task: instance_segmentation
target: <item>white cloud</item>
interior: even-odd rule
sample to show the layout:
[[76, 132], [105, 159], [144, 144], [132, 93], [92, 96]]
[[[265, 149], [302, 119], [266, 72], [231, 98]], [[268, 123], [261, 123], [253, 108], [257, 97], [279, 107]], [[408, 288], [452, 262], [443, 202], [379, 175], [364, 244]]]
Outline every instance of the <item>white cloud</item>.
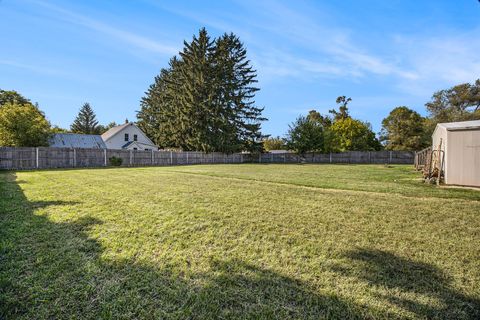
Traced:
[[[301, 8], [298, 1], [289, 6], [275, 1], [243, 1], [236, 1], [238, 7], [234, 16], [229, 12], [207, 11], [209, 12], [190, 11], [186, 8], [178, 9], [152, 2], [156, 6], [175, 14], [198, 22], [222, 31], [234, 31], [247, 41], [249, 52], [253, 57], [262, 78], [267, 79], [282, 77], [359, 77], [370, 74], [385, 75], [393, 75], [407, 79], [414, 79], [417, 75], [409, 70], [404, 70], [391, 62], [369, 53], [355, 44], [350, 35], [352, 30], [337, 27], [335, 22], [329, 21], [326, 15], [311, 8]], [[299, 51], [307, 53], [302, 56]], [[278, 44], [284, 45], [279, 48]]]
[[0, 65], [3, 65], [27, 70], [32, 72], [51, 75], [65, 75], [65, 73], [59, 70], [54, 68], [37, 66], [32, 65], [23, 63], [17, 61], [9, 60], [4, 60], [0, 59]]
[[411, 81], [400, 81], [398, 85], [403, 91], [416, 95], [431, 95], [434, 91], [449, 87], [464, 82], [471, 82], [480, 77], [480, 39], [478, 36], [480, 29], [476, 29], [468, 32], [458, 32], [444, 33], [440, 36], [434, 37], [428, 37], [419, 35], [411, 36], [397, 36], [395, 39], [397, 49], [403, 53], [403, 63], [411, 68], [417, 76]]
[[172, 55], [178, 53], [178, 48], [168, 45], [162, 43], [144, 36], [128, 31], [110, 25], [77, 13], [73, 12], [52, 4], [42, 1], [33, 1], [33, 2], [58, 14], [58, 19], [82, 26], [92, 30], [114, 38], [119, 41], [123, 42], [135, 47], [152, 52], [168, 55]]
[[[394, 75], [404, 78], [411, 79], [417, 77], [411, 70], [404, 70], [392, 62], [368, 52], [356, 44], [351, 38], [351, 30], [337, 27], [335, 23], [330, 21], [322, 12], [314, 11], [314, 8], [304, 8], [303, 11], [297, 9], [299, 3], [295, 3], [295, 9], [275, 1], [248, 3], [241, 1], [245, 9], [253, 6], [258, 16], [248, 21], [253, 26], [290, 42], [290, 46], [306, 51], [328, 62], [323, 63], [310, 59], [311, 64], [322, 64], [321, 68], [310, 68], [318, 74], [341, 76], [339, 75], [358, 76], [363, 76], [367, 74]], [[267, 52], [270, 47], [266, 47]]]

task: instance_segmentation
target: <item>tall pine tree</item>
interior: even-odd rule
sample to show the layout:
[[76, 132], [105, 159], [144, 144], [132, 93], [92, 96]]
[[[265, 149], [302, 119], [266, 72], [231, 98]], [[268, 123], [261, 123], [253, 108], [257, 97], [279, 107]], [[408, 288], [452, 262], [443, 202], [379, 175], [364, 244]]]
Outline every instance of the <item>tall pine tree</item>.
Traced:
[[177, 57], [172, 57], [168, 68], [162, 70], [141, 100], [141, 109], [137, 114], [139, 126], [161, 147], [171, 147], [192, 150], [231, 152], [246, 150], [261, 150], [261, 136], [260, 129], [261, 121], [266, 120], [260, 116], [263, 109], [255, 106], [254, 96], [258, 88], [254, 87], [256, 74], [246, 56], [246, 51], [239, 39], [234, 34], [226, 35], [212, 41], [204, 28], [190, 43], [184, 42], [184, 48]]
[[221, 144], [227, 149], [220, 151], [233, 152], [240, 150], [259, 151], [262, 149], [261, 121], [267, 120], [261, 116], [263, 109], [256, 106], [254, 98], [256, 93], [259, 89], [254, 85], [257, 83], [255, 71], [247, 58], [247, 53], [243, 44], [238, 37], [232, 34], [225, 34], [216, 40], [214, 56], [215, 63], [214, 68], [217, 103], [219, 107], [222, 132], [223, 132]]
[[99, 130], [98, 121], [96, 120], [96, 116], [94, 112], [89, 103], [84, 103], [79, 112], [76, 118], [70, 127], [70, 128], [73, 133], [90, 134], [99, 134]]

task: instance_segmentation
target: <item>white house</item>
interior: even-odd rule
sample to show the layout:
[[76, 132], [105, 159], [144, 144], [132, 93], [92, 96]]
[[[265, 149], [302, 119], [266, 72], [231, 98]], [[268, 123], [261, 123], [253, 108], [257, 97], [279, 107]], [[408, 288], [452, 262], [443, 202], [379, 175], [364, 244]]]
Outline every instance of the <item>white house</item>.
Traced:
[[438, 123], [432, 136], [432, 146], [433, 150], [441, 149], [444, 163], [442, 166], [444, 171], [445, 184], [473, 186], [480, 187], [480, 120], [469, 121], [446, 123]]
[[125, 124], [114, 127], [110, 129], [101, 136], [108, 150], [109, 149], [116, 149], [139, 150], [153, 150], [157, 151], [158, 147], [145, 135], [141, 129], [137, 127], [134, 123], [125, 123]]

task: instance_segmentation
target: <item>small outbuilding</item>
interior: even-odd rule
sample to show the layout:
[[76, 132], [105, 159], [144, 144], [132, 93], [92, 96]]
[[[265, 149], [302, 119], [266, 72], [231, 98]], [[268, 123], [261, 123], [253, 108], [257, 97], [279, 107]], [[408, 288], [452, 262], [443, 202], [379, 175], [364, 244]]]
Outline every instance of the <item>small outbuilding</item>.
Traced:
[[107, 147], [100, 135], [81, 134], [69, 133], [56, 133], [51, 137], [49, 146], [57, 148], [79, 148], [102, 149], [106, 149]]
[[480, 187], [480, 120], [470, 121], [444, 123], [438, 123], [432, 136], [432, 150], [441, 150], [441, 156], [443, 164], [444, 180], [445, 184], [448, 184]]

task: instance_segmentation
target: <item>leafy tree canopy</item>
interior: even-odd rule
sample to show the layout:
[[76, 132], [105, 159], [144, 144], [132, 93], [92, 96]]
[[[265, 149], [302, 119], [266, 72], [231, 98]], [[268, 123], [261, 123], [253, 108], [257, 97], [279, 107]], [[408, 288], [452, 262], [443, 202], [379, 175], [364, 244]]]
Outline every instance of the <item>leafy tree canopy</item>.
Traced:
[[310, 110], [307, 116], [307, 118], [311, 121], [317, 122], [326, 128], [330, 127], [332, 123], [332, 119], [328, 116], [324, 116], [319, 112], [315, 110]]
[[333, 115], [334, 119], [334, 121], [345, 119], [350, 117], [348, 109], [348, 103], [352, 101], [352, 99], [345, 96], [338, 96], [336, 100], [337, 105], [339, 105], [339, 110], [331, 109], [329, 112]]
[[70, 131], [67, 129], [63, 128], [56, 125], [54, 125], [53, 127], [52, 125], [51, 132], [54, 133], [67, 133]]
[[474, 120], [480, 119], [480, 79], [477, 79], [474, 84], [466, 83], [460, 84], [448, 89], [438, 91], [434, 93], [430, 102], [425, 105], [434, 123], [459, 121]]
[[282, 150], [286, 148], [286, 145], [285, 140], [279, 137], [269, 137], [263, 140], [263, 147], [265, 151], [278, 150]]
[[426, 133], [425, 124], [426, 119], [422, 117], [419, 113], [404, 106], [400, 106], [392, 110], [388, 116], [382, 122], [381, 141], [385, 142], [385, 148], [388, 150], [419, 150], [429, 145], [430, 139]]
[[347, 118], [336, 120], [330, 128], [330, 130], [332, 137], [332, 150], [337, 152], [352, 151], [372, 151], [381, 149], [381, 145], [375, 136], [375, 134], [371, 129], [370, 124], [347, 117]]
[[51, 133], [50, 128], [50, 124], [47, 120], [42, 112], [35, 106], [30, 103], [23, 104], [7, 102], [0, 109], [0, 146], [28, 147], [47, 146], [49, 137]]
[[98, 125], [97, 130], [99, 135], [104, 133], [110, 129], [119, 125], [117, 123], [113, 121], [106, 125]]
[[317, 121], [312, 120], [304, 116], [300, 116], [289, 126], [289, 130], [287, 136], [287, 145], [288, 149], [293, 150], [299, 154], [303, 154], [309, 152], [324, 152], [324, 129], [322, 125]]
[[0, 89], [0, 107], [8, 103], [15, 104], [19, 104], [21, 105], [31, 103], [30, 100], [22, 96], [22, 95], [15, 91], [8, 91]]

